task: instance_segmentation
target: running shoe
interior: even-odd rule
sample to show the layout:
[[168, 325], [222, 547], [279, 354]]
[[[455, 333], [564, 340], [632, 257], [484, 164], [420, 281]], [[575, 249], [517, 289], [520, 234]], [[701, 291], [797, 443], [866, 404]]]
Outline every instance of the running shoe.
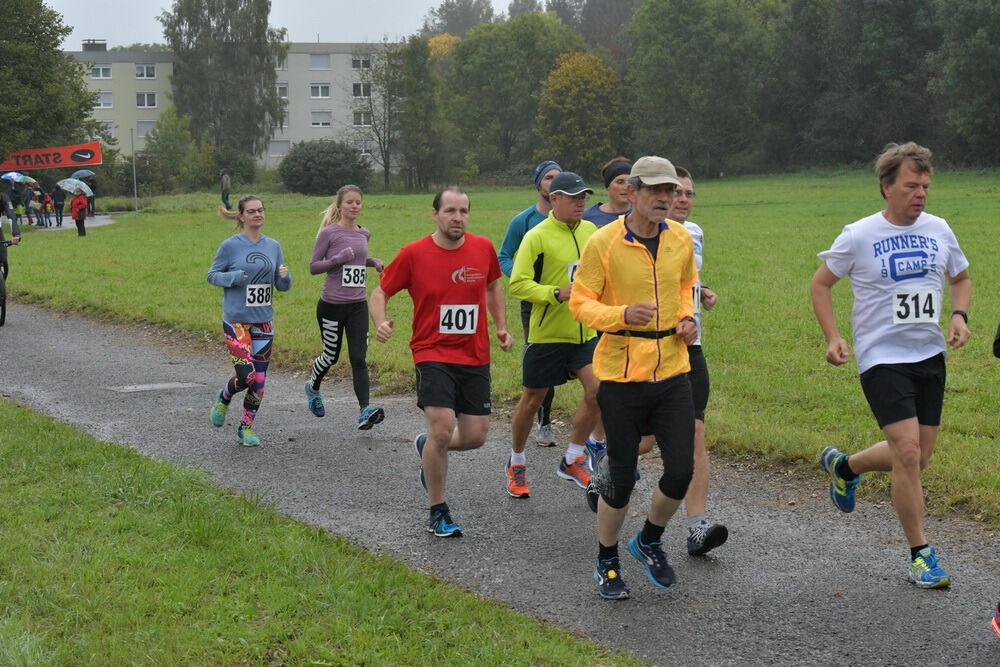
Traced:
[[314, 392], [311, 387], [311, 382], [307, 380], [304, 387], [309, 410], [317, 417], [325, 417], [325, 410], [323, 398], [319, 392]]
[[211, 423], [216, 427], [221, 427], [224, 425], [229, 405], [223, 401], [223, 390], [221, 389], [217, 392], [216, 400], [211, 409]]
[[551, 424], [537, 425], [536, 442], [539, 446], [546, 447], [552, 447], [556, 445], [556, 442]]
[[600, 493], [595, 485], [594, 476], [592, 475], [591, 480], [588, 484], [586, 491], [586, 501], [588, 506], [592, 512], [596, 513], [598, 509], [598, 502], [600, 497]]
[[689, 555], [698, 556], [704, 555], [713, 549], [725, 543], [728, 537], [728, 530], [724, 525], [718, 524], [712, 524], [703, 521], [696, 526], [689, 528], [689, 533], [686, 542], [687, 550]]
[[588, 436], [585, 443], [588, 456], [588, 465], [591, 472], [595, 471], [600, 458], [604, 456], [606, 452], [606, 443], [603, 441], [595, 441], [589, 436]]
[[421, 462], [420, 469], [420, 482], [425, 491], [427, 490], [427, 486], [422, 464], [422, 452], [427, 439], [427, 433], [421, 433], [416, 436], [414, 440], [414, 447], [418, 456], [418, 458]]
[[675, 583], [676, 579], [674, 572], [668, 562], [665, 554], [662, 549], [662, 542], [658, 541], [648, 545], [641, 543], [640, 534], [636, 534], [628, 543], [628, 550], [644, 567], [648, 578], [656, 587], [666, 588]]
[[567, 464], [564, 456], [560, 458], [560, 463], [556, 473], [562, 478], [573, 481], [582, 489], [586, 489], [590, 481], [590, 474], [587, 468], [586, 455], [581, 455], [571, 464]]
[[613, 498], [614, 495], [610, 472], [609, 462], [606, 456], [602, 456], [599, 460], [596, 469], [591, 476], [587, 488], [587, 501], [592, 511], [596, 512], [598, 498], [603, 495], [608, 498]]
[[630, 593], [620, 575], [620, 559], [616, 556], [611, 558], [597, 561], [593, 577], [597, 583], [600, 597], [614, 600], [629, 599]]
[[358, 419], [358, 430], [369, 430], [375, 425], [383, 421], [385, 415], [383, 408], [367, 405], [360, 413]]
[[522, 464], [512, 465], [509, 459], [505, 469], [507, 480], [507, 492], [511, 497], [518, 498], [528, 498], [530, 495], [530, 490], [526, 478], [526, 466]]
[[453, 521], [448, 510], [442, 511], [438, 510], [432, 512], [426, 524], [426, 530], [438, 537], [450, 538], [451, 537], [461, 537], [463, 533], [461, 527]]
[[853, 480], [849, 481], [840, 476], [837, 471], [838, 464], [848, 456], [831, 446], [827, 446], [822, 452], [820, 462], [822, 469], [831, 477], [830, 488], [830, 496], [833, 503], [840, 510], [847, 513], [852, 512], [855, 507], [855, 490], [861, 478], [860, 474]]
[[237, 442], [247, 447], [255, 447], [260, 445], [260, 439], [254, 432], [251, 427], [245, 424], [240, 424], [237, 435]]
[[991, 627], [997, 636], [1000, 637], [1000, 603], [998, 601], [994, 617], [991, 623]]
[[950, 578], [947, 572], [941, 568], [934, 547], [929, 546], [920, 550], [917, 555], [911, 562], [908, 574], [909, 581], [921, 588], [941, 588], [950, 586]]

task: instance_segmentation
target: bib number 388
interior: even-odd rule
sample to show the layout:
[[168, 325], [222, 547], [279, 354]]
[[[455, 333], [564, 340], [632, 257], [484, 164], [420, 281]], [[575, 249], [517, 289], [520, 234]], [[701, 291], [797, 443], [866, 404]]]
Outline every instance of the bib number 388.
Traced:
[[440, 305], [439, 334], [453, 334], [470, 335], [476, 332], [478, 323], [479, 304], [470, 305]]
[[941, 297], [939, 292], [932, 290], [916, 290], [904, 292], [896, 292], [893, 296], [893, 324], [936, 323], [939, 319]]
[[270, 306], [272, 303], [272, 285], [268, 284], [251, 284], [246, 286], [246, 307], [253, 307]]

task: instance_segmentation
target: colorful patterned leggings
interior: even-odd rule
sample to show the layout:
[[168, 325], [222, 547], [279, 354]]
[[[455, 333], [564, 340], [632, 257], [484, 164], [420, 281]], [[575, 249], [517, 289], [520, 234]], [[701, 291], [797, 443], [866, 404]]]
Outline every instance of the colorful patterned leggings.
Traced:
[[263, 397], [267, 370], [272, 348], [273, 332], [273, 322], [259, 323], [230, 323], [223, 320], [223, 328], [229, 353], [236, 373], [228, 382], [223, 390], [222, 401], [228, 404], [236, 393], [246, 390], [244, 398], [241, 424], [252, 426]]

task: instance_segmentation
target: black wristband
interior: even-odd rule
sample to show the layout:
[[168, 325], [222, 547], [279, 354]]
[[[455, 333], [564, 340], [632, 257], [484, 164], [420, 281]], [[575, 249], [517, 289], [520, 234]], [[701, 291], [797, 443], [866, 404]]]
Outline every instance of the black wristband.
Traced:
[[960, 315], [963, 319], [966, 324], [968, 323], [968, 315], [966, 311], [962, 310], [958, 310], [956, 309], [951, 312], [952, 317], [956, 315]]

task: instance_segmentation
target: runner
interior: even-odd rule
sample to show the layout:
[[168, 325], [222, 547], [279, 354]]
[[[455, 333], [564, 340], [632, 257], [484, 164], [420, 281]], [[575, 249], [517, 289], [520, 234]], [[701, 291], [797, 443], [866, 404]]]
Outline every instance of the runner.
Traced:
[[603, 332], [594, 355], [594, 373], [600, 381], [597, 397], [607, 435], [607, 483], [601, 486], [597, 517], [599, 548], [594, 576], [601, 598], [624, 599], [631, 595], [622, 578], [617, 544], [636, 477], [640, 435], [654, 433], [665, 468], [653, 493], [644, 528], [628, 542], [629, 552], [642, 564], [651, 583], [665, 589], [676, 581], [660, 541], [667, 524], [685, 496], [693, 471], [694, 408], [689, 377], [688, 344], [695, 342], [698, 330], [693, 318], [693, 290], [698, 278], [692, 238], [682, 225], [667, 218], [679, 180], [672, 164], [662, 157], [648, 156], [636, 160], [629, 175], [629, 197], [633, 211], [595, 232], [584, 248], [569, 304], [572, 314], [582, 323]]
[[549, 198], [553, 207], [548, 217], [525, 235], [514, 261], [510, 284], [511, 295], [532, 304], [529, 332], [522, 360], [522, 395], [511, 419], [512, 452], [505, 467], [508, 494], [516, 498], [530, 497], [530, 491], [526, 476], [525, 448], [532, 418], [550, 387], [562, 385], [574, 374], [584, 387], [584, 395], [574, 416], [570, 441], [557, 469], [557, 475], [585, 489], [590, 480], [584, 443], [600, 417], [596, 401], [597, 383], [592, 366], [596, 335], [593, 330], [576, 322], [565, 304], [571, 296], [574, 276], [579, 264], [581, 249], [597, 228], [582, 217], [587, 196], [593, 192], [576, 173], [563, 171], [551, 181]]
[[[514, 257], [526, 233], [547, 217], [552, 208], [549, 199], [549, 190], [552, 179], [563, 170], [556, 162], [547, 159], [536, 166], [534, 172], [534, 182], [539, 195], [536, 203], [522, 211], [512, 218], [507, 229], [498, 254], [501, 271], [510, 279]], [[555, 446], [556, 442], [551, 423], [551, 408], [554, 397], [554, 388], [550, 388], [543, 400], [538, 412], [536, 439], [538, 445], [546, 447]], [[532, 304], [527, 301], [521, 301], [521, 320], [525, 343], [527, 343]]]
[[936, 549], [928, 544], [924, 531], [924, 504], [920, 473], [929, 464], [940, 425], [946, 375], [946, 340], [940, 329], [943, 285], [947, 276], [952, 310], [948, 323], [947, 344], [956, 349], [968, 341], [967, 313], [972, 293], [969, 264], [947, 222], [924, 211], [933, 172], [930, 150], [911, 142], [901, 145], [889, 144], [877, 159], [876, 170], [886, 209], [846, 226], [828, 251], [818, 253], [823, 262], [810, 283], [814, 310], [827, 342], [826, 360], [833, 365], [847, 364], [851, 350], [836, 328], [831, 287], [844, 276], [849, 277], [854, 297], [852, 318], [854, 347], [863, 392], [886, 439], [850, 457], [831, 446], [823, 450], [820, 464], [830, 477], [830, 495], [835, 506], [843, 512], [854, 511], [856, 487], [863, 472], [892, 471], [892, 500], [909, 545], [909, 580], [920, 588], [949, 587], [952, 578], [940, 565]]
[[369, 332], [366, 281], [366, 267], [374, 267], [380, 274], [384, 267], [381, 260], [368, 256], [368, 241], [372, 233], [356, 223], [363, 207], [363, 193], [357, 185], [345, 185], [338, 190], [335, 201], [324, 212], [310, 263], [310, 274], [327, 273], [316, 311], [323, 347], [323, 353], [313, 361], [310, 379], [304, 384], [309, 410], [318, 418], [326, 415], [323, 400], [319, 392], [322, 381], [329, 369], [338, 361], [346, 334], [354, 391], [360, 407], [358, 430], [369, 430], [384, 419], [384, 408], [369, 405], [370, 387], [366, 358]]
[[439, 537], [460, 537], [463, 529], [453, 521], [445, 497], [448, 452], [477, 449], [486, 441], [491, 410], [488, 327], [483, 313], [488, 310], [493, 320], [501, 349], [508, 351], [514, 343], [507, 330], [501, 273], [495, 250], [488, 239], [467, 233], [470, 202], [466, 192], [454, 186], [443, 189], [434, 198], [431, 214], [437, 229], [429, 236], [404, 246], [382, 274], [380, 284], [370, 295], [370, 309], [379, 342], [386, 342], [393, 333], [394, 321], [387, 318], [387, 300], [405, 288], [413, 301], [413, 322], [410, 346], [415, 364], [418, 407], [424, 410], [428, 432], [416, 436], [414, 445], [421, 462], [420, 478], [431, 504], [426, 530]]
[[282, 251], [278, 242], [261, 233], [265, 218], [265, 209], [259, 198], [249, 194], [238, 201], [238, 213], [220, 208], [220, 214], [229, 219], [235, 219], [238, 233], [222, 241], [207, 276], [208, 283], [223, 288], [223, 329], [235, 374], [217, 394], [211, 410], [211, 423], [217, 427], [223, 427], [229, 405], [234, 395], [245, 390], [242, 415], [236, 438], [243, 446], [257, 446], [261, 442], [252, 427], [263, 396], [267, 368], [272, 349], [273, 333], [272, 290], [287, 291], [291, 286], [291, 276], [283, 261]]
[[602, 166], [601, 174], [607, 193], [608, 201], [595, 203], [584, 211], [583, 218], [594, 223], [599, 228], [613, 222], [620, 216], [628, 213], [631, 205], [628, 199], [628, 181], [632, 165], [628, 158], [620, 156], [612, 159]]

